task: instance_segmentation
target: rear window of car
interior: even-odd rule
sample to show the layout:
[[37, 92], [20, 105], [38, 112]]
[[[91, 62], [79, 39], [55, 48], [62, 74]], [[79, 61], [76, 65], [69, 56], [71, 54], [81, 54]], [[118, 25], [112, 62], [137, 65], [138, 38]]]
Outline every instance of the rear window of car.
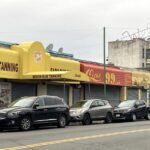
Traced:
[[103, 100], [103, 101], [105, 105], [109, 104], [109, 102], [105, 100]]
[[137, 105], [142, 106], [140, 105], [145, 105], [145, 102], [142, 100], [137, 100], [136, 103]]
[[97, 100], [98, 106], [104, 106], [105, 105], [104, 101], [100, 100]]
[[90, 106], [91, 102], [90, 100], [81, 100], [76, 102], [70, 107], [73, 108], [81, 108], [79, 107], [85, 108]]
[[62, 99], [54, 98], [49, 97], [45, 97], [44, 99], [45, 103], [46, 106], [55, 105], [63, 105], [64, 104]]

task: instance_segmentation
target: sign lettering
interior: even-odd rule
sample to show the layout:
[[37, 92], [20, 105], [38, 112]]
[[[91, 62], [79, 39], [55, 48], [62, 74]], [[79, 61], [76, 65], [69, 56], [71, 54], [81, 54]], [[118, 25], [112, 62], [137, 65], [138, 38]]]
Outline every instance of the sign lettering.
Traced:
[[57, 75], [34, 75], [32, 76], [34, 80], [35, 79], [49, 79], [54, 78], [52, 79], [61, 78], [61, 75], [59, 74]]
[[0, 71], [5, 71], [18, 72], [18, 64], [17, 63], [13, 63], [5, 62], [0, 61]]

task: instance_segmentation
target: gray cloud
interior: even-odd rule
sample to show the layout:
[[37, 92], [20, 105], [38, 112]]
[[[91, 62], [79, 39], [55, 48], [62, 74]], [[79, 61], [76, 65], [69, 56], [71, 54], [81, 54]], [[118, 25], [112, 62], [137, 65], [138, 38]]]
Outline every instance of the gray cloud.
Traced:
[[128, 0], [124, 1], [118, 0], [75, 0], [77, 1], [71, 0], [0, 0], [0, 15], [1, 21], [0, 36], [0, 40], [5, 41], [16, 42], [40, 40], [45, 46], [49, 43], [53, 43], [56, 51], [60, 47], [64, 48], [65, 52], [73, 53], [76, 58], [102, 62], [103, 48], [103, 34], [102, 29], [106, 25], [107, 41], [116, 39], [120, 38], [122, 33], [127, 30], [132, 33], [137, 31], [137, 27], [138, 28], [144, 29], [149, 22], [150, 24], [150, 19], [149, 12], [150, 14], [149, 4], [150, 4], [149, 0]]

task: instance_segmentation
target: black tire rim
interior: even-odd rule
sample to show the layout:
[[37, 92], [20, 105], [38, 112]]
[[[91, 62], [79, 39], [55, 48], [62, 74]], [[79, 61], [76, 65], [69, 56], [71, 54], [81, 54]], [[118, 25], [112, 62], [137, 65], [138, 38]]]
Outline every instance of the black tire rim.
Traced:
[[135, 121], [136, 121], [136, 115], [134, 114], [132, 114], [132, 120]]
[[84, 119], [84, 123], [87, 125], [91, 124], [90, 123], [90, 116], [89, 115], [85, 115]]
[[59, 123], [61, 127], [65, 127], [66, 123], [66, 118], [63, 116], [62, 115], [59, 119]]
[[150, 112], [148, 112], [147, 117], [148, 120], [150, 120]]
[[24, 130], [29, 130], [31, 126], [31, 124], [30, 119], [26, 118], [23, 118], [21, 121], [21, 128]]
[[111, 123], [112, 121], [112, 117], [110, 113], [108, 113], [106, 118], [108, 123]]

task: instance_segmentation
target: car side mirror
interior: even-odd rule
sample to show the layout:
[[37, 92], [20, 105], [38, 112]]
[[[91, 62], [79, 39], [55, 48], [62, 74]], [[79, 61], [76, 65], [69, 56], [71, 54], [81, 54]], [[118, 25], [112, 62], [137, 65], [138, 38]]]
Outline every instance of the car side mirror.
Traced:
[[33, 107], [34, 109], [38, 109], [36, 108], [40, 106], [39, 105], [38, 103], [35, 103]]
[[134, 107], [137, 108], [138, 108], [138, 105], [136, 103]]

